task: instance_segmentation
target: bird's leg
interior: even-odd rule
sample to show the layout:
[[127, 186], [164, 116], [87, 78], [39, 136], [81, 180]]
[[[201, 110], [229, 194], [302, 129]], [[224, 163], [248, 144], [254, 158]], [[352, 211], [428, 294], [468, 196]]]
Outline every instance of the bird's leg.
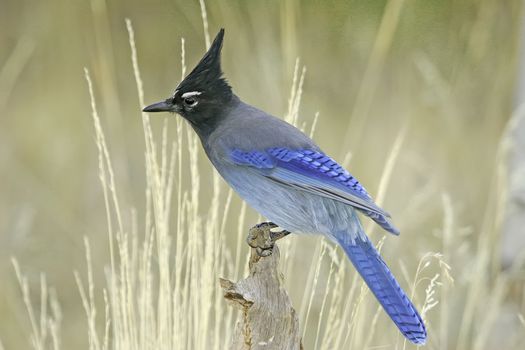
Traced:
[[264, 257], [271, 255], [273, 247], [276, 241], [291, 233], [289, 231], [283, 230], [275, 232], [270, 230], [279, 226], [274, 223], [270, 222], [264, 222], [254, 226], [250, 230], [247, 238], [247, 242], [250, 247], [254, 248], [259, 256]]

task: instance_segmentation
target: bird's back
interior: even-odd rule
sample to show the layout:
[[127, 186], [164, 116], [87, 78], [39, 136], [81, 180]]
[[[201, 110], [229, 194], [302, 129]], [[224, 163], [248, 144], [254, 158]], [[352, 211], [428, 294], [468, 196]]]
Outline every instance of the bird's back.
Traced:
[[284, 121], [237, 99], [236, 103], [230, 108], [224, 118], [214, 131], [202, 142], [207, 154], [212, 161], [221, 159], [227, 156], [228, 152], [233, 149], [250, 150], [264, 150], [278, 145], [280, 147], [287, 147], [291, 149], [306, 149], [319, 150], [319, 147], [307, 136], [295, 127]]

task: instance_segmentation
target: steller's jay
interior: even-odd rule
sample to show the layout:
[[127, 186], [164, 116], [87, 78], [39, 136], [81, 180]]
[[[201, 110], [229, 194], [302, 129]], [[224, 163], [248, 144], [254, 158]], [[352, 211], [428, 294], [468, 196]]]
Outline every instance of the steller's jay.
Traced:
[[368, 216], [388, 232], [398, 235], [399, 231], [391, 223], [389, 214], [375, 204], [371, 197], [360, 183], [334, 160], [328, 156], [308, 137], [295, 127], [283, 121], [241, 101], [234, 93], [222, 73], [220, 57], [224, 33], [222, 28], [206, 54], [192, 71], [178, 86], [173, 95], [164, 101], [145, 107], [144, 112], [173, 112], [180, 115], [189, 122], [199, 137], [207, 156], [224, 179], [248, 204], [271, 221], [270, 227], [278, 226], [285, 230], [279, 237], [291, 232], [321, 234], [340, 245], [384, 309], [405, 337], [416, 344], [424, 344], [426, 340], [426, 328], [420, 316], [365, 233], [358, 217], [358, 212]]

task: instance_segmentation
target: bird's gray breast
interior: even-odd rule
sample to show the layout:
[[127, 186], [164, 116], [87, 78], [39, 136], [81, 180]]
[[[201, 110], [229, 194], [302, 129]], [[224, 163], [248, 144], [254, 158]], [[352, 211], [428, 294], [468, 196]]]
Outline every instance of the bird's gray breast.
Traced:
[[328, 234], [348, 229], [349, 223], [354, 215], [352, 208], [330, 199], [319, 196], [285, 185], [280, 184], [263, 175], [253, 168], [222, 164], [215, 165], [218, 171], [225, 180], [235, 191], [241, 197], [254, 209], [269, 220], [290, 231], [300, 233]]

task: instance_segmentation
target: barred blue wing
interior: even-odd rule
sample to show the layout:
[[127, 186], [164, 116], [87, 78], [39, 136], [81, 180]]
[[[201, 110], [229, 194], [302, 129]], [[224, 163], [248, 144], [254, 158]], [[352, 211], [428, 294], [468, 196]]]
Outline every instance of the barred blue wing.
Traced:
[[399, 230], [389, 221], [390, 215], [375, 204], [366, 190], [352, 175], [331, 158], [321, 152], [313, 150], [293, 150], [280, 147], [278, 148], [271, 148], [261, 151], [247, 151], [235, 149], [230, 154], [231, 160], [238, 165], [246, 165], [259, 170], [260, 174], [278, 183], [338, 201], [352, 206], [371, 218], [388, 232], [399, 235]]

